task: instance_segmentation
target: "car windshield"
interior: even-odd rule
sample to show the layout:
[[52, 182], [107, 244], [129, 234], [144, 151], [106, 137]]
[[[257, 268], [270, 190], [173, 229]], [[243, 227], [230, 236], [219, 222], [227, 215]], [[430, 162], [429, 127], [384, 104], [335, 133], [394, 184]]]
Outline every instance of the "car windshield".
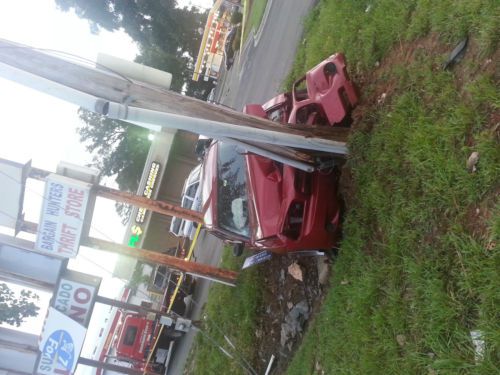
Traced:
[[217, 164], [218, 174], [218, 198], [217, 211], [219, 225], [221, 228], [245, 237], [249, 237], [248, 210], [246, 179], [246, 165], [245, 158], [241, 151], [237, 146], [223, 143], [219, 143], [219, 147]]

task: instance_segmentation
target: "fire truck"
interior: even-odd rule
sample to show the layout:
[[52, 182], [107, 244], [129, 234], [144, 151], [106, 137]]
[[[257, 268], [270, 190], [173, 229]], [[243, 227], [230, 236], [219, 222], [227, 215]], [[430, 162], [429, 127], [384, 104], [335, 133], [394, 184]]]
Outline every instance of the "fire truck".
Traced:
[[127, 312], [122, 314], [121, 323], [117, 328], [118, 333], [115, 337], [115, 341], [112, 345], [116, 350], [116, 359], [122, 363], [136, 370], [152, 372], [163, 373], [168, 366], [176, 341], [189, 329], [190, 321], [180, 318], [174, 320], [165, 316], [159, 319], [134, 313]]

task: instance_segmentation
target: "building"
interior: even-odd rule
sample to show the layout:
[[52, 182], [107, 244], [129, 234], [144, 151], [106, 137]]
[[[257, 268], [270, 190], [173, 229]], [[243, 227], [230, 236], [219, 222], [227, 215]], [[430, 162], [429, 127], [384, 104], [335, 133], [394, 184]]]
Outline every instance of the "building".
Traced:
[[197, 82], [204, 71], [203, 78], [208, 81], [209, 78], [218, 79], [224, 56], [224, 44], [226, 36], [231, 27], [230, 19], [231, 17], [231, 10], [224, 6], [225, 0], [217, 0], [209, 12], [198, 54], [195, 64], [192, 79]]

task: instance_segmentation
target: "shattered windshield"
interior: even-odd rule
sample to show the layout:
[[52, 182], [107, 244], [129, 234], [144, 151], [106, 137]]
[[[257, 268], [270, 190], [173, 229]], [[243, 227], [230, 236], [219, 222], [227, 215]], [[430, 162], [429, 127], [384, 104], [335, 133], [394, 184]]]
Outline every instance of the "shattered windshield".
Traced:
[[221, 228], [245, 237], [249, 237], [248, 208], [246, 182], [246, 164], [243, 150], [234, 145], [223, 143], [219, 143], [217, 166], [218, 172], [218, 198], [217, 211], [219, 225]]

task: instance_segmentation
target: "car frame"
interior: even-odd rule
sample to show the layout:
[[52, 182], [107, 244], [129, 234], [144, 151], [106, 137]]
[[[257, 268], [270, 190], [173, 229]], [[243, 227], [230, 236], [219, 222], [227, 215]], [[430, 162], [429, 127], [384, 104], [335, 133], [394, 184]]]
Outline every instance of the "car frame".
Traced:
[[350, 114], [359, 101], [355, 87], [350, 79], [346, 69], [345, 57], [341, 52], [329, 57], [310, 70], [302, 77], [295, 81], [291, 92], [280, 94], [262, 105], [256, 104], [247, 104], [243, 111], [249, 114], [286, 124], [311, 125], [327, 125], [331, 126], [350, 125]]
[[334, 170], [308, 173], [255, 154], [249, 153], [235, 145], [214, 141], [207, 150], [203, 166], [201, 183], [205, 226], [210, 232], [228, 243], [238, 246], [243, 244], [248, 248], [256, 250], [266, 249], [281, 254], [304, 250], [329, 250], [336, 244], [340, 227], [340, 205], [337, 193], [338, 173]]

